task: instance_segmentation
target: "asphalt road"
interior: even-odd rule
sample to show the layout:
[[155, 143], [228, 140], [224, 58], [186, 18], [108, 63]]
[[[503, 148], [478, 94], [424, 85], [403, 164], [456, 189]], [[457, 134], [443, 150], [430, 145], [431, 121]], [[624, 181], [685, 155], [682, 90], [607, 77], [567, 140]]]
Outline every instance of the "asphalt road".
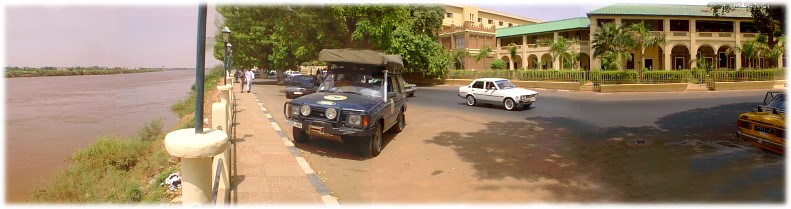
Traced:
[[[538, 89], [539, 99], [529, 110], [507, 111], [498, 106], [469, 107], [456, 95], [457, 87], [449, 86], [419, 87], [415, 97], [409, 98], [405, 130], [400, 134], [385, 134], [385, 148], [378, 157], [370, 159], [358, 158], [353, 146], [336, 141], [313, 137], [308, 144], [296, 144], [341, 204], [432, 203], [565, 203], [569, 202], [644, 203], [782, 203], [784, 199], [784, 157], [758, 150], [735, 138], [735, 122], [737, 114], [750, 110], [763, 99], [764, 91], [687, 92], [681, 93], [626, 93], [606, 94], [587, 92], [544, 90]], [[284, 97], [283, 86], [274, 85], [274, 80], [258, 80], [252, 89], [291, 139], [291, 128], [284, 123], [283, 102], [290, 101]]]

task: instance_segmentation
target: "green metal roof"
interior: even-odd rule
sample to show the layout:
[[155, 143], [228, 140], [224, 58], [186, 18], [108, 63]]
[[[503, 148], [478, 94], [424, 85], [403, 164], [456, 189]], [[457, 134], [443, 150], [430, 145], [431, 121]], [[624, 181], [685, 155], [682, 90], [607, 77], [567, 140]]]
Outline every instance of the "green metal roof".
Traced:
[[[595, 15], [630, 15], [653, 16], [684, 16], [707, 17], [714, 17], [712, 10], [708, 6], [702, 5], [673, 5], [651, 4], [634, 4], [622, 3], [608, 6], [587, 13], [588, 17]], [[722, 15], [723, 17], [752, 18], [751, 13], [744, 8], [736, 8], [735, 10], [729, 13]]]
[[578, 17], [580, 18], [575, 18], [560, 20], [520, 26], [496, 29], [496, 38], [520, 35], [527, 34], [531, 34], [554, 31], [583, 28], [589, 28], [590, 20], [586, 17]]

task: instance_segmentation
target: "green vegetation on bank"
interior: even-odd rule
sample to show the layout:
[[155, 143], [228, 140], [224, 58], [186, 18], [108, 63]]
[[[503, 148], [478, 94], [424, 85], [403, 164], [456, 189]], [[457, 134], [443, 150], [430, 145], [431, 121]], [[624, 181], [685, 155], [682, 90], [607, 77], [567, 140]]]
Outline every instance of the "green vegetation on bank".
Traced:
[[[168, 175], [178, 171], [178, 159], [172, 157], [166, 152], [163, 141], [166, 133], [162, 131], [162, 120], [153, 120], [142, 127], [134, 137], [125, 138], [114, 136], [101, 136], [92, 144], [76, 151], [67, 159], [72, 162], [65, 170], [57, 172], [51, 179], [35, 188], [32, 195], [35, 202], [50, 203], [157, 203], [166, 202], [173, 198], [173, 194], [167, 191], [167, 186], [162, 184]], [[194, 119], [191, 115], [194, 111], [195, 88], [193, 84], [192, 90], [187, 98], [176, 103], [171, 108], [181, 119], [172, 130], [194, 127]], [[216, 90], [216, 86], [222, 76], [222, 67], [215, 67], [205, 78], [204, 90], [208, 98], [209, 93]]]
[[64, 68], [60, 69], [54, 68], [24, 68], [10, 67], [5, 69], [5, 78], [24, 77], [32, 77], [55, 76], [63, 76], [86, 75], [99, 75], [122, 74], [136, 73], [153, 72], [163, 71], [163, 69], [157, 68], [148, 68], [134, 69], [118, 68], [84, 67]]

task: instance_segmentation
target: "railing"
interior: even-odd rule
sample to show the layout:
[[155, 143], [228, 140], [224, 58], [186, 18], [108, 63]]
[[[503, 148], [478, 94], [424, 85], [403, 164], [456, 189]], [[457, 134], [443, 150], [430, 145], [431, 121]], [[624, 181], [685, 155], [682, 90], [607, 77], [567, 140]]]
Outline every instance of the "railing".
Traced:
[[698, 33], [698, 37], [711, 37], [713, 36], [712, 33]]
[[672, 35], [675, 37], [685, 37], [687, 36], [687, 32], [672, 32]]
[[732, 33], [719, 33], [718, 36], [721, 37], [732, 37]]
[[[219, 186], [219, 182], [221, 174], [223, 170], [223, 163], [222, 159], [218, 159], [217, 161], [217, 165], [216, 169], [215, 176], [212, 189], [212, 205], [215, 206], [216, 204], [218, 190]], [[229, 201], [226, 201], [226, 205], [228, 202]], [[225, 198], [228, 199], [228, 197]]]
[[757, 34], [755, 33], [742, 33], [742, 37], [747, 38], [753, 38], [757, 36]]
[[765, 69], [763, 70], [672, 70], [667, 71], [663, 70], [652, 71], [644, 70], [641, 77], [638, 71], [634, 70], [610, 71], [595, 71], [565, 70], [485, 70], [481, 71], [459, 70], [454, 70], [449, 72], [449, 79], [472, 79], [488, 77], [495, 77], [526, 81], [578, 82], [583, 83], [588, 82], [592, 82], [596, 85], [623, 84], [656, 84], [679, 83], [692, 83], [699, 84], [711, 81], [737, 82], [742, 81], [768, 81], [786, 78], [784, 69]]
[[649, 34], [652, 36], [660, 36], [661, 34], [661, 32], [654, 31], [650, 31]]

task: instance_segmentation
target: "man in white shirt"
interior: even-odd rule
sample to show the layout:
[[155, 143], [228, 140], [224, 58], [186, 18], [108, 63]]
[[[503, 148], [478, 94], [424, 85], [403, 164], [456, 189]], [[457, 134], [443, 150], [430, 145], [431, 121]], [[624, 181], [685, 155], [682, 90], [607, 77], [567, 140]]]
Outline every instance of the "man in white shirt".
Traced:
[[250, 93], [251, 85], [251, 84], [255, 77], [255, 76], [251, 69], [250, 71], [248, 68], [245, 73], [245, 79], [246, 89], [247, 93]]

